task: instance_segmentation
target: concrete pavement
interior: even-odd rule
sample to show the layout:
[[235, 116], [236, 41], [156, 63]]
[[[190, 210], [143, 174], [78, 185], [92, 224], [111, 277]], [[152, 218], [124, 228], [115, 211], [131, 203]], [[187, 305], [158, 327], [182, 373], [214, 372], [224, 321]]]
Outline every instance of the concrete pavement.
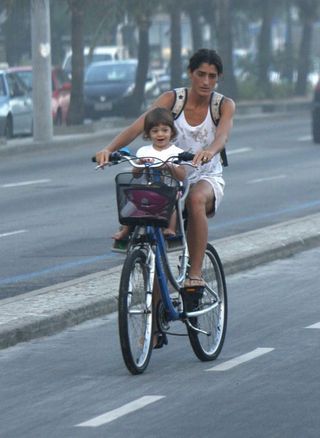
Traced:
[[[0, 348], [6, 348], [31, 339], [56, 333], [66, 328], [97, 317], [116, 311], [117, 307], [117, 297], [121, 266], [122, 255], [119, 255], [119, 266], [105, 271], [15, 297], [6, 299], [0, 301]], [[212, 242], [218, 251], [222, 260], [227, 275], [257, 266], [263, 263], [293, 255], [298, 252], [320, 245], [320, 213], [294, 220], [252, 231]]]
[[[109, 270], [11, 298], [0, 300], [0, 348], [4, 348], [39, 337], [53, 334], [66, 328], [90, 319], [115, 311], [117, 307], [117, 297], [120, 274], [120, 267]], [[313, 215], [212, 242], [221, 256], [227, 275], [276, 259], [290, 256], [300, 251], [306, 250], [320, 244], [320, 213]], [[32, 138], [21, 138], [0, 142], [0, 155], [16, 154], [20, 151], [26, 151], [86, 144], [94, 139], [104, 142], [106, 137], [114, 135], [130, 123], [129, 119], [111, 118], [86, 126], [59, 130], [50, 143], [35, 143]], [[273, 117], [293, 111], [309, 110], [310, 102], [307, 98], [300, 101], [292, 99], [290, 101], [262, 102], [238, 104], [237, 122], [248, 118]]]

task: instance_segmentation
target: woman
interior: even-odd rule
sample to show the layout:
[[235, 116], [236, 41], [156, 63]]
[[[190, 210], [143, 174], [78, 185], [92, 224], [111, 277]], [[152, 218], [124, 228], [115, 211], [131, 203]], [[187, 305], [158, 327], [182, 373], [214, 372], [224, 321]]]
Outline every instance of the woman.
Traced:
[[[229, 133], [232, 127], [235, 104], [230, 98], [223, 97], [220, 104], [220, 110], [219, 124], [215, 124], [211, 116], [211, 100], [219, 78], [223, 72], [222, 60], [214, 50], [206, 49], [200, 49], [190, 58], [188, 70], [191, 86], [187, 91], [183, 109], [175, 120], [175, 124], [178, 134], [175, 145], [183, 149], [195, 153], [193, 162], [198, 168], [188, 176], [192, 185], [186, 203], [188, 214], [188, 222], [187, 235], [190, 254], [190, 268], [184, 287], [202, 288], [204, 284], [201, 272], [201, 268], [208, 238], [208, 217], [214, 214], [223, 196], [224, 184], [220, 155], [228, 139]], [[143, 132], [144, 120], [147, 113], [143, 113], [137, 120], [121, 133], [106, 147], [95, 155], [100, 165], [107, 163], [111, 153], [129, 144]], [[152, 104], [151, 108], [160, 107], [172, 110], [175, 104], [177, 94], [175, 89], [164, 93]]]

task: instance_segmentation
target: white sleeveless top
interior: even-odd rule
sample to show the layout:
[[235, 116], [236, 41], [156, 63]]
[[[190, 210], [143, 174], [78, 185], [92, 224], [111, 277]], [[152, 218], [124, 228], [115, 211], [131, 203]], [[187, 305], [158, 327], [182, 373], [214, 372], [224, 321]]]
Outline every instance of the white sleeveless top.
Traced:
[[[195, 153], [202, 149], [206, 149], [213, 141], [215, 136], [216, 128], [212, 120], [209, 107], [208, 108], [207, 116], [200, 125], [194, 126], [189, 125], [186, 119], [183, 111], [175, 121], [175, 126], [178, 133], [175, 143], [178, 147], [190, 152]], [[220, 156], [220, 154], [216, 154], [211, 161], [198, 167], [189, 177], [191, 180], [194, 172], [199, 176], [199, 173], [209, 175], [222, 176], [222, 166]]]

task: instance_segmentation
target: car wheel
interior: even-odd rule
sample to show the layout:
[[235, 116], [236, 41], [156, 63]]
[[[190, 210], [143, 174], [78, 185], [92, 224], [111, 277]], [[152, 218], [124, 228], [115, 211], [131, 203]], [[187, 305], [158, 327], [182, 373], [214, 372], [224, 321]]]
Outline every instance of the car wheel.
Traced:
[[316, 108], [318, 109], [314, 109], [312, 116], [312, 125], [313, 141], [316, 143], [320, 143], [320, 108]]
[[9, 115], [6, 120], [4, 134], [5, 132], [5, 136], [7, 139], [11, 139], [13, 136], [13, 122], [12, 117], [13, 116]]

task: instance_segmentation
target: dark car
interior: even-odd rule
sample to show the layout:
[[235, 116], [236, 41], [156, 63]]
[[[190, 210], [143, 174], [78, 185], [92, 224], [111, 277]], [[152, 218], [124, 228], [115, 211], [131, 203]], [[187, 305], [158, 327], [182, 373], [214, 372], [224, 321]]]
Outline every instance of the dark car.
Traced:
[[33, 128], [33, 108], [31, 95], [25, 84], [15, 73], [11, 72], [7, 70], [0, 70], [0, 136], [10, 138], [16, 135], [32, 134]]
[[320, 143], [320, 78], [314, 92], [314, 96], [312, 108], [312, 127], [313, 139], [315, 143]]
[[[130, 60], [95, 62], [90, 65], [86, 71], [84, 83], [84, 97], [85, 117], [95, 119], [100, 118], [106, 115], [119, 114], [124, 114], [127, 108], [128, 100], [132, 94], [135, 86], [135, 82], [137, 67], [137, 60], [132, 59]], [[154, 75], [149, 75], [145, 88], [145, 96], [156, 95], [159, 93], [156, 79]]]
[[[64, 70], [58, 66], [54, 66], [52, 69], [51, 80], [52, 78], [52, 94], [51, 98], [52, 116], [54, 124], [57, 125], [65, 124], [66, 122], [70, 102], [71, 86], [70, 80]], [[32, 82], [33, 74], [31, 66], [11, 67], [9, 71], [15, 72], [25, 83], [30, 90], [32, 90]]]

